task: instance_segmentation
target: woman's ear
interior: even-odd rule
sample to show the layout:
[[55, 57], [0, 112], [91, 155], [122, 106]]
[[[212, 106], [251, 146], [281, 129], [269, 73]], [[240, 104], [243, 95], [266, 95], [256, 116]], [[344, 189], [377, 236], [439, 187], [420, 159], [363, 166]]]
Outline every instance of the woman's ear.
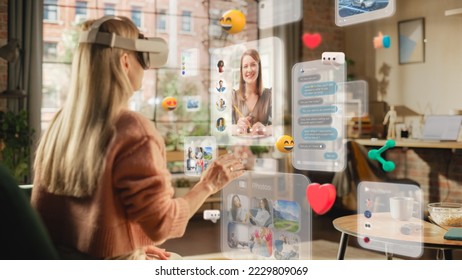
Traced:
[[121, 65], [124, 70], [127, 75], [129, 71], [129, 65], [130, 63], [129, 58], [127, 53], [123, 53], [120, 59], [120, 61]]

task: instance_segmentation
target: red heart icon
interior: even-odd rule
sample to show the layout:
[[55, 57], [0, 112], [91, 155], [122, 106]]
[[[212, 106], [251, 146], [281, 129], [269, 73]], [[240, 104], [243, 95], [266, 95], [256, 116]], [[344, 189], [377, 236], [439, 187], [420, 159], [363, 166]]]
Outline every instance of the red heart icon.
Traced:
[[311, 49], [313, 49], [317, 47], [321, 44], [322, 40], [322, 38], [320, 34], [318, 33], [310, 34], [312, 33], [306, 33], [302, 36], [302, 40], [305, 46]]
[[335, 201], [336, 195], [336, 189], [334, 185], [330, 184], [325, 184], [321, 185], [318, 183], [312, 183], [307, 186], [306, 192], [306, 196], [309, 203], [314, 212], [320, 215], [324, 214], [330, 210], [333, 205]]

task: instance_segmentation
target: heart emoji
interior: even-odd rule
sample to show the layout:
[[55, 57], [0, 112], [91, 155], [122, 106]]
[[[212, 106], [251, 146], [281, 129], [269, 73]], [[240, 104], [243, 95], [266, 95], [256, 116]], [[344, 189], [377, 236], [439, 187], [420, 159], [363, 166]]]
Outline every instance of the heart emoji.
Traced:
[[307, 186], [306, 192], [306, 196], [309, 203], [314, 212], [320, 215], [324, 214], [330, 210], [333, 205], [335, 201], [336, 195], [336, 189], [334, 185], [330, 184], [325, 184], [321, 185], [318, 183], [312, 183]]
[[305, 46], [311, 49], [314, 49], [320, 45], [322, 41], [322, 38], [320, 34], [318, 33], [310, 34], [312, 33], [306, 33], [302, 36], [302, 40]]

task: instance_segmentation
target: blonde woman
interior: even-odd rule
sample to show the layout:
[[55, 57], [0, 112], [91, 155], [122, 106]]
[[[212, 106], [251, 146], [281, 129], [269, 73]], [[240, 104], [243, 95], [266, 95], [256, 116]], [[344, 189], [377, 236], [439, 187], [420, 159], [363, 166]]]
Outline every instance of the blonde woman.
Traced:
[[[111, 47], [96, 43], [80, 43], [73, 60], [71, 84], [67, 99], [63, 107], [56, 115], [39, 143], [35, 163], [35, 172], [32, 204], [40, 213], [58, 250], [63, 258], [103, 259], [108, 258], [137, 259], [169, 259], [170, 253], [155, 246], [161, 244], [168, 239], [182, 236], [191, 217], [199, 208], [208, 196], [218, 191], [229, 181], [241, 175], [243, 166], [233, 155], [227, 155], [219, 158], [204, 172], [199, 182], [183, 197], [174, 199], [170, 173], [166, 167], [166, 154], [164, 141], [149, 120], [128, 109], [128, 101], [134, 91], [140, 89], [144, 71], [143, 62], [138, 52], [116, 47]], [[83, 30], [98, 28], [98, 33], [116, 34], [126, 39], [135, 40], [142, 37], [135, 25], [125, 16], [83, 23]]]

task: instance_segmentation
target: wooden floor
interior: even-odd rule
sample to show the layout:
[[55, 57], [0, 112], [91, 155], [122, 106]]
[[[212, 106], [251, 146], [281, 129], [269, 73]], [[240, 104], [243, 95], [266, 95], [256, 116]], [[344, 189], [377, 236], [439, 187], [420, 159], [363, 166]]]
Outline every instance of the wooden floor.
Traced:
[[[221, 252], [221, 247], [220, 222], [214, 223], [204, 220], [198, 215], [191, 220], [187, 228], [186, 233], [182, 238], [174, 239], [168, 241], [161, 246], [166, 249], [184, 256], [207, 254]], [[320, 239], [339, 243], [341, 234], [333, 227], [332, 222], [335, 218], [353, 213], [337, 209], [333, 209], [323, 216], [314, 215], [312, 219], [312, 237], [314, 241]], [[436, 250], [424, 249], [423, 255], [418, 259], [429, 260], [436, 260]], [[453, 259], [462, 259], [462, 250], [453, 251]], [[350, 238], [349, 245], [354, 247], [361, 248], [357, 243], [355, 238]]]

